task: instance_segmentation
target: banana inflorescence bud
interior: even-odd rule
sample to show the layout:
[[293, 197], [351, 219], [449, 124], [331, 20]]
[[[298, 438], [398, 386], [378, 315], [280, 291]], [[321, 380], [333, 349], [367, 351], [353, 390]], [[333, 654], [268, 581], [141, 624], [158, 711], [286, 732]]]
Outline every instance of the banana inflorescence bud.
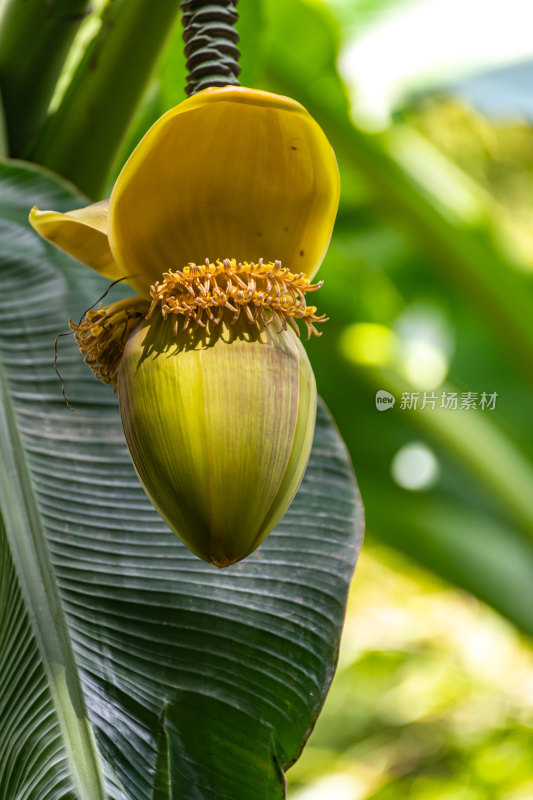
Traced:
[[125, 434], [136, 471], [151, 501], [176, 534], [200, 557], [224, 568], [254, 551], [284, 514], [302, 478], [310, 451], [315, 420], [316, 388], [308, 358], [298, 338], [300, 328], [320, 336], [316, 326], [327, 318], [306, 300], [322, 283], [312, 283], [330, 241], [339, 199], [339, 176], [334, 153], [321, 128], [302, 106], [292, 99], [244, 87], [207, 88], [167, 112], [152, 126], [127, 161], [114, 186], [110, 199], [65, 213], [32, 209], [29, 221], [42, 236], [108, 278], [127, 281], [138, 296], [87, 312], [78, 325], [70, 322], [82, 354], [97, 377], [117, 389]]

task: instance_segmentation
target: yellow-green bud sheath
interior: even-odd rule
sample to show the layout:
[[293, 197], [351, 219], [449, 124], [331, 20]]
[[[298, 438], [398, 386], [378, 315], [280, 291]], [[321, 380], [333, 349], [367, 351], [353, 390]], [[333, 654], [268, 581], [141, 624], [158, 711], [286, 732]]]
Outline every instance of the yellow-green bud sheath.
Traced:
[[316, 382], [304, 348], [290, 330], [282, 330], [277, 322], [265, 326], [240, 319], [232, 326], [225, 320], [206, 329], [190, 328], [174, 333], [168, 321], [158, 317], [141, 324], [128, 338], [118, 375], [118, 389], [124, 431], [136, 471], [150, 499], [168, 524], [196, 555], [223, 568], [247, 556], [263, 541], [285, 512], [301, 481], [310, 454], [316, 409]]

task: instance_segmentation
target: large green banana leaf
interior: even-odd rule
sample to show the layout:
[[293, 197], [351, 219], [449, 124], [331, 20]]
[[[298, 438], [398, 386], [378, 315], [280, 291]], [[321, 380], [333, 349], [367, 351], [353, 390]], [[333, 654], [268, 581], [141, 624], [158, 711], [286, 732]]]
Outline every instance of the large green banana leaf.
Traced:
[[0, 528], [0, 797], [4, 800], [178, 800], [273, 800], [284, 796], [284, 772], [297, 757], [316, 719], [333, 675], [347, 592], [362, 536], [362, 508], [345, 448], [325, 408], [319, 407], [313, 453], [304, 481], [289, 511], [262, 547], [248, 559], [222, 572], [194, 557], [168, 530], [147, 501], [135, 475], [124, 444], [116, 400], [111, 390], [93, 379], [69, 336], [59, 340], [59, 366], [74, 413], [66, 407], [52, 366], [55, 334], [65, 329], [68, 315], [78, 318], [105, 290], [108, 284], [37, 238], [26, 223], [30, 206], [67, 210], [84, 201], [52, 174], [23, 163], [3, 162], [0, 166], [0, 444], [0, 498], [3, 522]]

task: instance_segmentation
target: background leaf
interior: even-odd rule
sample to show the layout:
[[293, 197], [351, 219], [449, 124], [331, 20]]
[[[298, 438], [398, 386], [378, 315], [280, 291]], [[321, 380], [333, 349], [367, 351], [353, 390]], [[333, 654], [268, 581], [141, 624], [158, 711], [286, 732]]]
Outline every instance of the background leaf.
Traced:
[[72, 42], [82, 21], [91, 11], [88, 0], [61, 0], [51, 3], [29, 2], [21, 4], [15, 0], [7, 0], [2, 5], [0, 16], [0, 85], [7, 121], [6, 137], [9, 141], [9, 153], [13, 156], [20, 156], [30, 139], [44, 122], [49, 104]]
[[88, 43], [57, 107], [50, 108], [47, 118], [38, 135], [22, 153], [24, 157], [45, 165], [71, 180], [94, 199], [99, 199], [114, 157], [142, 96], [151, 73], [179, 11], [177, 3], [162, 3], [155, 14], [152, 5], [144, 0], [114, 0], [104, 2], [96, 13], [96, 33]]
[[[78, 791], [89, 799], [89, 782], [101, 769], [109, 797], [124, 800], [163, 800], [186, 792], [188, 798], [283, 798], [283, 771], [296, 759], [314, 723], [333, 675], [347, 591], [361, 539], [362, 509], [345, 449], [324, 407], [319, 408], [312, 459], [295, 501], [273, 534], [252, 557], [223, 572], [194, 558], [167, 529], [149, 504], [135, 476], [123, 440], [115, 396], [84, 365], [71, 338], [60, 340], [60, 367], [76, 416], [66, 409], [52, 368], [53, 340], [71, 314], [75, 319], [104, 292], [106, 283], [39, 240], [27, 226], [27, 213], [32, 204], [66, 210], [83, 202], [67, 186], [36, 167], [8, 161], [0, 171], [1, 255], [0, 353], [11, 398], [4, 408], [15, 415], [19, 432], [1, 443], [10, 454], [19, 435], [25, 451], [14, 462], [14, 480], [23, 485], [37, 516], [30, 529], [19, 531], [23, 546], [15, 546], [13, 506], [21, 501], [1, 485], [8, 546], [2, 538], [1, 567], [14, 591], [3, 594], [5, 673], [1, 676], [7, 703], [0, 727], [0, 753], [8, 778], [5, 800], [31, 796], [32, 785], [47, 786], [46, 800], [71, 799], [73, 783], [66, 752], [76, 744], [58, 733], [62, 712], [53, 691], [53, 665], [45, 645], [49, 634], [61, 642], [65, 659], [72, 653], [71, 687], [79, 682], [99, 751], [93, 773], [78, 778]], [[33, 761], [19, 756], [13, 736], [29, 719], [27, 754], [36, 736], [48, 744]], [[41, 571], [49, 554], [54, 570], [43, 611], [38, 602], [40, 575], [31, 552], [42, 550]], [[44, 632], [37, 622], [56, 595], [63, 609]], [[17, 694], [17, 674], [29, 676], [24, 699]]]
[[[360, 480], [367, 513], [368, 542], [385, 542], [489, 603], [530, 635], [533, 630], [531, 607], [516, 587], [528, 585], [527, 576], [533, 571], [532, 508], [524, 488], [512, 503], [503, 499], [504, 484], [518, 462], [532, 476], [533, 424], [526, 400], [531, 394], [533, 272], [503, 224], [510, 210], [496, 203], [489, 192], [407, 124], [396, 122], [381, 134], [365, 133], [351, 120], [346, 92], [335, 66], [342, 35], [338, 20], [358, 15], [341, 2], [335, 18], [329, 4], [284, 0], [266, 0], [262, 86], [299, 99], [321, 123], [337, 152], [343, 193], [333, 238], [319, 276], [324, 279], [318, 305], [330, 318], [328, 336], [309, 343], [309, 355], [323, 395], [344, 435]], [[525, 145], [500, 157], [519, 129], [492, 126], [466, 110], [448, 118], [448, 140], [463, 133], [454, 150], [473, 166], [485, 150], [485, 174], [503, 177], [525, 163]], [[422, 414], [400, 410], [401, 391], [446, 391], [449, 382], [460, 392], [499, 392], [494, 412], [473, 411], [465, 420], [456, 412]], [[413, 492], [398, 484], [391, 471], [394, 457], [413, 441], [424, 444], [439, 469], [434, 481]], [[388, 388], [396, 397], [396, 406], [385, 415], [376, 411], [375, 392]], [[434, 384], [427, 362], [416, 356], [416, 348], [429, 348], [443, 366]], [[376, 348], [372, 325], [395, 343], [388, 355]], [[433, 120], [433, 128], [444, 138], [446, 113]], [[511, 203], [525, 189], [523, 180], [508, 196]], [[477, 438], [479, 413], [488, 435]], [[480, 467], [483, 462], [500, 482], [497, 490], [491, 477]], [[494, 573], [493, 554], [501, 553], [500, 568]], [[476, 439], [478, 465], [470, 456]], [[294, 30], [298, 30], [298, 48], [291, 44]], [[511, 214], [516, 221], [523, 212], [521, 206]], [[505, 444], [505, 458], [493, 444]], [[530, 226], [522, 225], [521, 233], [525, 240]]]

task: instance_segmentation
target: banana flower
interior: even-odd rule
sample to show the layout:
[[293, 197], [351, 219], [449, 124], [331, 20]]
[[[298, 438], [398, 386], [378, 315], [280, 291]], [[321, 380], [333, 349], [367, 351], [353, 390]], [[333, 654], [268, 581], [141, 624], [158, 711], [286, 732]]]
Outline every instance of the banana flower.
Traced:
[[310, 283], [322, 261], [330, 239], [339, 199], [339, 179], [334, 153], [320, 127], [300, 104], [286, 97], [232, 86], [202, 90], [161, 117], [146, 134], [125, 164], [109, 199], [65, 214], [33, 208], [30, 223], [46, 239], [111, 280], [125, 278], [137, 295], [88, 312], [79, 325], [72, 324], [81, 352], [97, 377], [117, 388], [125, 436], [139, 479], [160, 515], [195, 554], [221, 568], [249, 555], [277, 524], [298, 488], [309, 456], [314, 428], [316, 387], [310, 363], [298, 337], [298, 320], [310, 336], [323, 319], [305, 297], [321, 285]]

